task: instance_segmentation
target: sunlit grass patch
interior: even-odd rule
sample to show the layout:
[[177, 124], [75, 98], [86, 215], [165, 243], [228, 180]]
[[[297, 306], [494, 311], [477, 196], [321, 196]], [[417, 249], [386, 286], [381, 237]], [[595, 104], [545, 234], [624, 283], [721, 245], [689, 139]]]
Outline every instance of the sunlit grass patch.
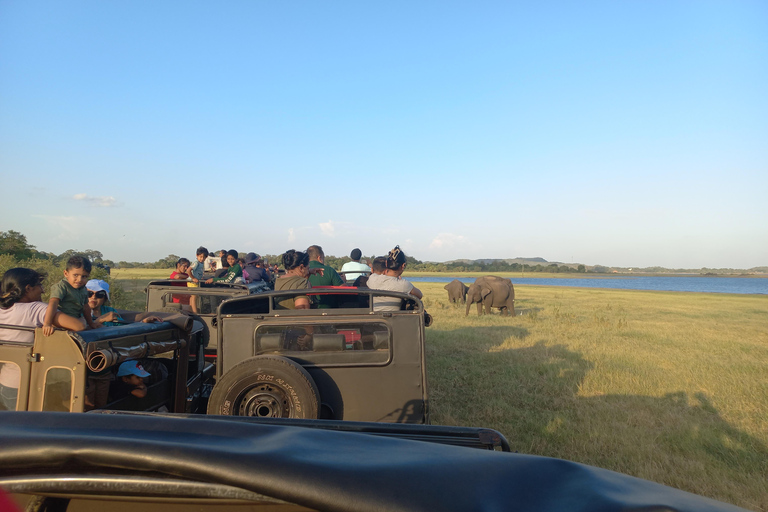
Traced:
[[768, 414], [768, 335], [765, 328], [768, 317], [768, 296], [516, 286], [518, 316], [511, 318], [495, 314], [478, 318], [474, 305], [466, 318], [464, 306], [447, 305], [447, 294], [440, 283], [418, 283], [436, 323], [427, 330], [427, 353], [433, 423], [493, 427], [505, 434], [515, 450], [534, 454], [561, 457], [628, 473], [753, 509], [768, 510]]

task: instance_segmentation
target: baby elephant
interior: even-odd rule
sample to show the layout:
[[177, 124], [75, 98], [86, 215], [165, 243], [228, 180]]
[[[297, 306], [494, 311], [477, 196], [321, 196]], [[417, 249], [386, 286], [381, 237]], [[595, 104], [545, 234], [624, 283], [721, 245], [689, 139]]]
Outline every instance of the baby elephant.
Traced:
[[477, 280], [470, 286], [467, 293], [466, 310], [465, 316], [468, 315], [471, 304], [477, 303], [478, 315], [482, 315], [482, 306], [485, 306], [485, 313], [490, 315], [492, 307], [499, 308], [504, 312], [504, 309], [510, 316], [515, 316], [514, 303], [514, 290], [511, 280], [493, 276], [486, 276], [475, 279]]
[[457, 303], [460, 301], [463, 305], [466, 301], [467, 292], [469, 288], [463, 283], [457, 279], [455, 279], [443, 287], [448, 291], [449, 301], [453, 303]]

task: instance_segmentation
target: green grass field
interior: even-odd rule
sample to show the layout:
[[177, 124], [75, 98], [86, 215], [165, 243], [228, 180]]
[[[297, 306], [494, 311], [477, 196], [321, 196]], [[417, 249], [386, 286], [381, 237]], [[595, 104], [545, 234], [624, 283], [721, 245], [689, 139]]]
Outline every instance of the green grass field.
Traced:
[[[516, 285], [518, 317], [478, 316], [474, 305], [466, 318], [463, 307], [449, 304], [442, 283], [417, 283], [425, 294], [425, 305], [436, 321], [427, 331], [427, 354], [431, 417], [434, 424], [480, 426], [498, 429], [508, 438], [514, 450], [524, 453], [564, 458], [626, 473], [755, 510], [768, 512], [768, 296], [633, 291]], [[113, 272], [127, 296], [140, 297], [148, 279], [166, 277], [171, 272], [138, 269]]]

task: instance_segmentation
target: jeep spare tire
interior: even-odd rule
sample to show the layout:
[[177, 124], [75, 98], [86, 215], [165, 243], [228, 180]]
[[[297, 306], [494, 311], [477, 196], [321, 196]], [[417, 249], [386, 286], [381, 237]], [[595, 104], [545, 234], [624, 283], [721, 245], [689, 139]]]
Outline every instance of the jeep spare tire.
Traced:
[[207, 414], [218, 415], [247, 416], [312, 419], [318, 418], [319, 405], [320, 401], [318, 388], [309, 374], [303, 367], [289, 359], [277, 356], [257, 356], [238, 363], [223, 375], [215, 385], [209, 399]]

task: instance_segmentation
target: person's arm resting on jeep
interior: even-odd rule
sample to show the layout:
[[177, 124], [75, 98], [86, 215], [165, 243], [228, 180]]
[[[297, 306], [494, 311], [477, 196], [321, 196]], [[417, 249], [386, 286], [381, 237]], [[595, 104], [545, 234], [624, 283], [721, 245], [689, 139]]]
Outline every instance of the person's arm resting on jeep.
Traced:
[[92, 315], [92, 311], [87, 301], [83, 308], [83, 314], [86, 321], [88, 325], [91, 329], [96, 329], [94, 328], [102, 327], [102, 324], [94, 322]]
[[45, 336], [49, 336], [53, 334], [54, 330], [53, 321], [58, 311], [58, 306], [60, 299], [55, 297], [51, 297], [48, 304], [48, 308], [45, 315], [44, 319], [43, 328], [43, 333]]

